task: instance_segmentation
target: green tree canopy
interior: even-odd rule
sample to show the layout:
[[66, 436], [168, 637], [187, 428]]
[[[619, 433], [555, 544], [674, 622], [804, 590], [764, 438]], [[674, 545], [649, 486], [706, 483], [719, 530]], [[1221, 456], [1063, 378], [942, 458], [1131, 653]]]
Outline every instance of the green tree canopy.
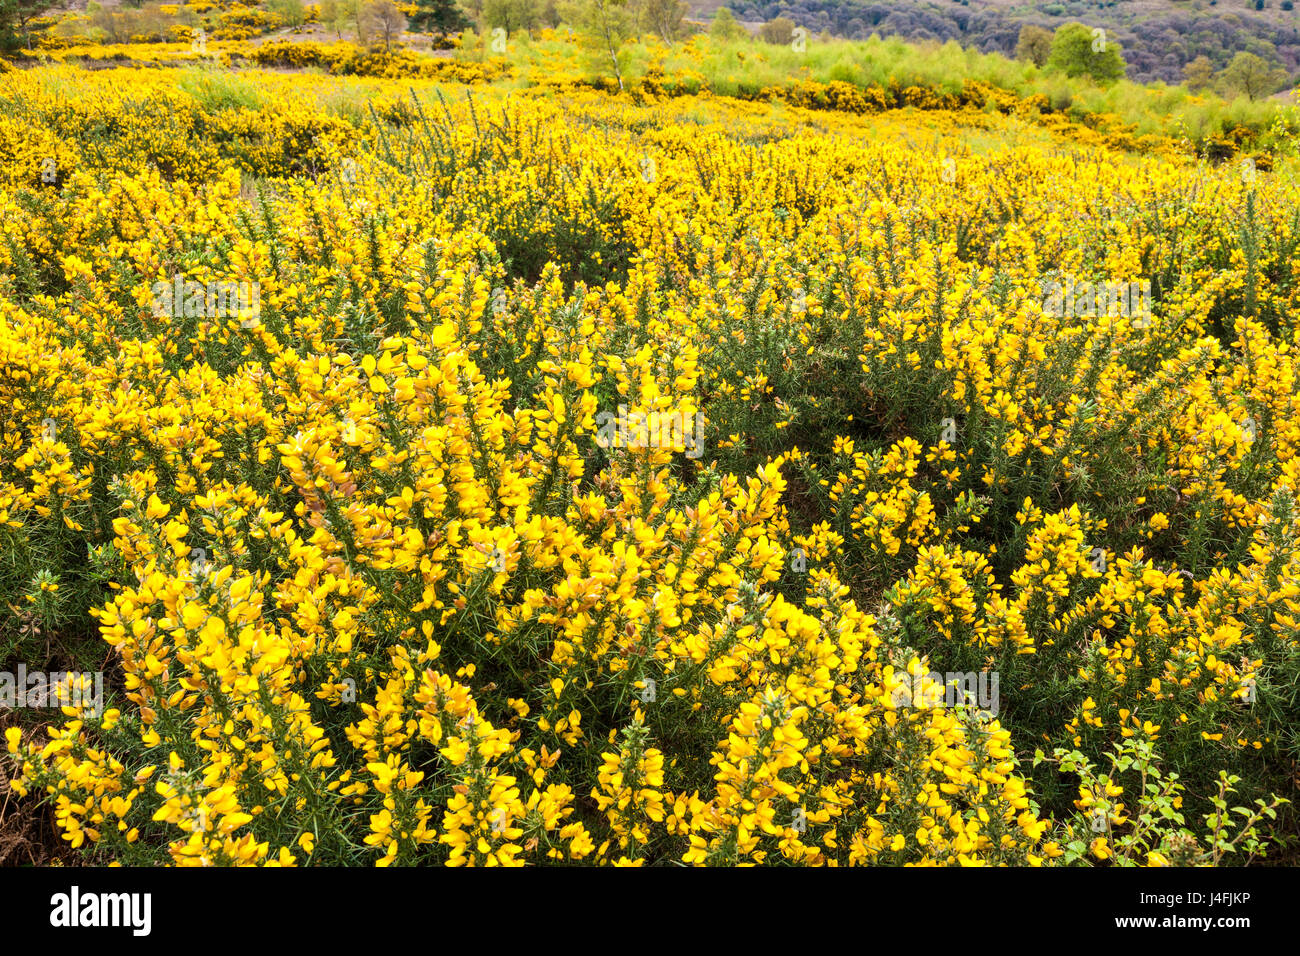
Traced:
[[777, 45], [789, 45], [792, 41], [796, 24], [791, 19], [784, 17], [778, 17], [764, 24], [760, 29], [760, 36], [765, 42]]
[[735, 18], [731, 11], [725, 7], [720, 7], [715, 12], [709, 31], [711, 37], [721, 40], [731, 40], [742, 39], [748, 36], [747, 31]]
[[1210, 85], [1213, 74], [1213, 65], [1207, 56], [1202, 55], [1197, 57], [1183, 67], [1184, 81], [1189, 90], [1196, 91], [1203, 89]]
[[628, 7], [626, 0], [577, 0], [566, 5], [562, 10], [565, 19], [576, 28], [581, 43], [596, 52], [598, 60], [608, 64], [611, 68], [620, 90], [624, 89], [623, 75], [624, 65], [622, 56], [624, 44], [637, 32], [636, 17]]
[[1118, 44], [1099, 28], [1092, 28], [1077, 22], [1063, 25], [1056, 30], [1047, 62], [1047, 69], [1056, 72], [1062, 72], [1071, 77], [1089, 76], [1099, 83], [1111, 83], [1124, 76], [1125, 66]]
[[643, 16], [647, 24], [670, 46], [676, 40], [682, 37], [685, 31], [683, 20], [690, 10], [689, 5], [685, 0], [644, 0]]
[[444, 36], [464, 30], [472, 24], [456, 0], [415, 0], [416, 12], [409, 18], [411, 28], [426, 33], [433, 33]]
[[486, 27], [490, 29], [503, 28], [508, 36], [521, 31], [530, 31], [537, 27], [542, 15], [542, 5], [540, 0], [484, 0], [483, 9], [483, 20]]
[[1016, 49], [1016, 57], [1021, 61], [1030, 62], [1039, 67], [1043, 67], [1047, 62], [1051, 52], [1053, 36], [1049, 30], [1032, 24], [1026, 24], [1021, 28]]
[[305, 20], [305, 10], [302, 0], [266, 0], [266, 9], [280, 18], [285, 25], [293, 27], [301, 26]]
[[1220, 76], [1220, 83], [1224, 92], [1229, 95], [1245, 95], [1251, 100], [1264, 98], [1279, 90], [1287, 81], [1288, 75], [1285, 70], [1254, 54], [1246, 52], [1238, 52]]

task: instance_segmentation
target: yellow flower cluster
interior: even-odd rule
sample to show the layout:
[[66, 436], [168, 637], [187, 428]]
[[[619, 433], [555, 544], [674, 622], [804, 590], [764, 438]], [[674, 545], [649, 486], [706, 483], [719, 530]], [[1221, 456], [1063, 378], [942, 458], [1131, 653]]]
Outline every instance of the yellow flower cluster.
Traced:
[[[1059, 858], [1067, 821], [1091, 804], [1049, 798], [1020, 757], [1046, 739], [1094, 750], [1141, 729], [1179, 769], [1249, 764], [1263, 774], [1286, 754], [1285, 711], [1268, 697], [1296, 676], [1300, 602], [1299, 430], [1292, 179], [1055, 149], [1049, 133], [1010, 117], [961, 112], [871, 118], [685, 97], [648, 109], [586, 91], [557, 102], [495, 90], [449, 97], [429, 85], [265, 75], [258, 110], [213, 104], [160, 72], [76, 75], [77, 95], [57, 94], [60, 67], [0, 76], [0, 94], [25, 104], [25, 116], [0, 115], [0, 543], [7, 565], [67, 582], [121, 665], [105, 712], [73, 708], [43, 743], [9, 733], [19, 793], [50, 798], [67, 839], [104, 862], [181, 864], [1041, 865]], [[1043, 281], [1069, 276], [1150, 281], [1158, 294], [1153, 315], [1062, 315], [1044, 307]], [[257, 282], [256, 309], [159, 310], [154, 288], [174, 280]], [[602, 441], [600, 415], [702, 427], [702, 450], [649, 429], [632, 441]], [[932, 669], [1001, 679], [1000, 699], [949, 702]]]

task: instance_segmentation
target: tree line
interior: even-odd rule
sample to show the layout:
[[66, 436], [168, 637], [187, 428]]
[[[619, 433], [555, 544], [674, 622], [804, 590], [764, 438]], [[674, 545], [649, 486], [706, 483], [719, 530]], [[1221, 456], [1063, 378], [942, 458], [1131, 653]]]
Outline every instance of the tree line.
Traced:
[[1215, 74], [1227, 68], [1238, 53], [1250, 53], [1295, 79], [1300, 71], [1300, 15], [1292, 0], [1194, 0], [1179, 9], [1149, 13], [1121, 0], [1043, 4], [1027, 15], [999, 9], [970, 9], [969, 0], [864, 2], [860, 0], [737, 0], [730, 10], [739, 20], [764, 22], [783, 17], [811, 31], [851, 39], [867, 39], [870, 35], [897, 36], [910, 41], [958, 41], [962, 46], [1014, 56], [1024, 27], [1030, 25], [1050, 31], [1074, 20], [1105, 31], [1125, 50], [1126, 76], [1138, 82], [1182, 83], [1185, 66], [1204, 56]]
[[[1189, 88], [1258, 99], [1293, 85], [1300, 74], [1300, 33], [1294, 24], [1293, 0], [1281, 0], [1276, 10], [1267, 6], [1278, 0], [1231, 0], [1240, 5], [1229, 10], [1217, 0], [1192, 0], [1191, 8], [1135, 17], [1124, 0], [1046, 4], [1035, 9], [1035, 23], [997, 9], [971, 10], [965, 0], [945, 4], [902, 0], [886, 3], [857, 0], [741, 1], [716, 11], [709, 31], [715, 36], [734, 39], [750, 36], [740, 21], [761, 22], [757, 38], [770, 43], [789, 43], [796, 26], [823, 36], [863, 39], [875, 34], [913, 41], [958, 42], [963, 46], [1007, 55], [1072, 76], [1086, 74], [1103, 83], [1125, 76], [1139, 82], [1185, 83]], [[312, 15], [340, 38], [354, 30], [361, 45], [390, 49], [407, 30], [448, 38], [470, 29], [506, 37], [565, 24], [577, 31], [623, 86], [623, 48], [627, 41], [651, 33], [671, 46], [699, 28], [687, 19], [691, 10], [685, 0], [415, 0], [403, 9], [395, 0], [318, 0]], [[112, 43], [142, 35], [163, 34], [181, 20], [163, 17], [156, 5], [139, 11], [140, 0], [125, 0], [121, 8], [90, 7], [89, 26]], [[32, 22], [53, 8], [52, 0], [0, 0], [0, 46], [31, 45]], [[272, 15], [276, 22], [297, 27], [308, 17], [302, 0], [268, 0], [248, 16]], [[1073, 13], [1082, 20], [1051, 25], [1053, 18]], [[1104, 31], [1103, 49], [1094, 50], [1097, 31]]]

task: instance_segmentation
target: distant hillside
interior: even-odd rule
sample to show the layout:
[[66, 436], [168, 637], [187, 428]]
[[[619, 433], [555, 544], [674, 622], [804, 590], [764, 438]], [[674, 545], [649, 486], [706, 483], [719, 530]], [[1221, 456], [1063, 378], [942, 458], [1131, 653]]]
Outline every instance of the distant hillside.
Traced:
[[720, 6], [728, 6], [739, 20], [763, 22], [784, 16], [815, 33], [862, 39], [876, 33], [914, 40], [955, 41], [982, 51], [1013, 55], [1022, 25], [1035, 24], [1050, 29], [1075, 20], [1106, 29], [1121, 46], [1131, 80], [1181, 82], [1183, 66], [1203, 54], [1220, 70], [1240, 51], [1253, 52], [1284, 67], [1295, 81], [1300, 71], [1300, 0], [1095, 0], [1029, 4], [1006, 0], [792, 0], [694, 0], [693, 14], [706, 19]]

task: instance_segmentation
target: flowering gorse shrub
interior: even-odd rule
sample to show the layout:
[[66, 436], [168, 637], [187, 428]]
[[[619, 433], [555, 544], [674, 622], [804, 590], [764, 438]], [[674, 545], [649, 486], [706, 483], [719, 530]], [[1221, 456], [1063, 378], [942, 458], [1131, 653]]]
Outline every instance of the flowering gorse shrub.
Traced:
[[[162, 72], [76, 78], [84, 97], [51, 93], [55, 68], [0, 77], [0, 430], [0, 570], [6, 655], [36, 661], [40, 629], [77, 629], [113, 655], [102, 714], [71, 705], [49, 726], [5, 731], [19, 795], [48, 801], [65, 837], [94, 861], [133, 864], [1043, 864], [1062, 861], [1231, 862], [1277, 844], [1295, 739], [1300, 523], [1292, 180], [1062, 147], [1014, 118], [940, 111], [902, 122], [688, 98], [646, 109], [586, 91], [558, 104], [490, 89], [471, 98], [373, 80], [264, 76], [257, 107], [201, 101]], [[1151, 283], [1150, 315], [1043, 309], [1044, 275]], [[256, 282], [258, 309], [157, 309], [156, 287]], [[1082, 840], [1079, 816], [1098, 802], [1096, 765], [1139, 732], [1145, 749], [1105, 779], [1106, 838]], [[956, 696], [930, 675], [960, 674], [979, 694]], [[349, 92], [370, 99], [364, 111], [328, 105]], [[1223, 824], [1237, 802], [1252, 812], [1247, 827]]]

